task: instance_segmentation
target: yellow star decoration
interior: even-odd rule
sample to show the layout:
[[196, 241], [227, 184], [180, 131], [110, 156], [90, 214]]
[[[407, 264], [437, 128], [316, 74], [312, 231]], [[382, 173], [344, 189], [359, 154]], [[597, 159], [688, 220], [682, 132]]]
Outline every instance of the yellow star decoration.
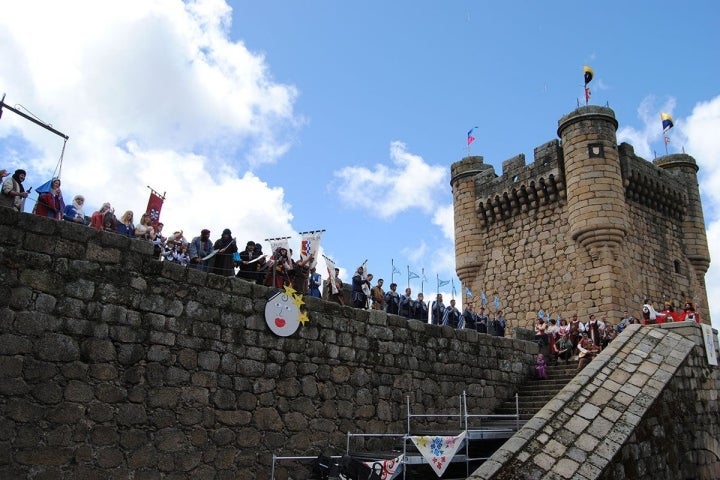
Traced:
[[304, 326], [305, 323], [309, 321], [309, 316], [308, 318], [307, 312], [302, 310], [301, 307], [304, 303], [301, 293], [300, 295], [293, 287], [289, 285], [285, 285], [284, 288], [285, 293], [292, 301], [298, 308], [300, 312], [298, 319], [299, 323], [300, 323]]

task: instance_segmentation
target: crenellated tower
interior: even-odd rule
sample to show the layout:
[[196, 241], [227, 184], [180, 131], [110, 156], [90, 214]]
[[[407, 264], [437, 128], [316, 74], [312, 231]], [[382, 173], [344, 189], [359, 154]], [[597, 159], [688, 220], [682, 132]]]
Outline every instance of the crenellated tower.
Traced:
[[559, 119], [557, 133], [561, 140], [552, 140], [536, 148], [533, 162], [526, 165], [524, 155], [520, 154], [503, 162], [501, 176], [479, 156], [467, 157], [451, 166], [451, 176], [454, 204], [456, 268], [459, 279], [476, 295], [481, 292], [498, 297], [511, 326], [531, 327], [540, 308], [556, 317], [577, 314], [584, 320], [592, 313], [617, 323], [626, 309], [639, 318], [643, 299], [648, 295], [659, 309], [666, 300], [681, 308], [687, 299], [694, 299], [704, 322], [710, 322], [704, 278], [710, 262], [697, 177], [697, 164], [691, 156], [683, 154], [668, 155], [651, 162], [637, 156], [630, 144], [617, 144], [618, 123], [612, 108], [584, 105]]
[[476, 180], [482, 181], [483, 178], [492, 178], [496, 177], [492, 166], [484, 164], [482, 156], [469, 156], [451, 166], [451, 183], [453, 195], [456, 263], [456, 272], [463, 285], [470, 285], [482, 267], [482, 228], [480, 218], [476, 213]]

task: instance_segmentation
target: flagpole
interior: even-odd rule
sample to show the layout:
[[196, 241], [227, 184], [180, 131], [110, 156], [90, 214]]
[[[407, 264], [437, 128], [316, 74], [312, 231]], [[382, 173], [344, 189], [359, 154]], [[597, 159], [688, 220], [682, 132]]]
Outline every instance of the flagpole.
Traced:
[[391, 258], [391, 268], [392, 266], [391, 275], [391, 284], [394, 283], [394, 274], [395, 270], [394, 263], [394, 259]]
[[421, 287], [421, 292], [424, 296], [424, 278], [425, 280], [424, 271], [424, 266], [422, 269]]

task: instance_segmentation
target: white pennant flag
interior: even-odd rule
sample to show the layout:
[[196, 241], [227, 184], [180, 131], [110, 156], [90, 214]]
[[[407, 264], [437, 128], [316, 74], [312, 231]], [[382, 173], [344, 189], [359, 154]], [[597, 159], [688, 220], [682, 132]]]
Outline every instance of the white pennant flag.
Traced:
[[319, 252], [320, 242], [324, 230], [319, 230], [321, 231], [305, 232], [301, 233], [301, 243], [300, 256], [301, 260], [306, 260], [311, 254], [314, 258], [310, 264], [311, 268], [316, 266]]
[[335, 280], [335, 270], [336, 266], [333, 260], [324, 255], [322, 256], [325, 260], [328, 272], [329, 282], [332, 294], [338, 294], [338, 289]]
[[281, 238], [276, 238], [266, 239], [270, 244], [271, 249], [271, 253], [273, 253], [279, 248], [283, 248], [289, 251], [289, 247], [288, 238], [290, 237], [283, 237]]
[[441, 477], [459, 449], [462, 445], [465, 438], [465, 432], [457, 436], [412, 436], [410, 437], [417, 448], [436, 473], [438, 477]]

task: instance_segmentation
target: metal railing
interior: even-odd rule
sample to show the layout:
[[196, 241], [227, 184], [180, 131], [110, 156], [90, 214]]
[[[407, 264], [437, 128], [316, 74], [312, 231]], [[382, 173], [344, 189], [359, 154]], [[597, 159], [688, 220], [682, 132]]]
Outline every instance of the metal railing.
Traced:
[[[350, 455], [352, 439], [373, 437], [380, 438], [398, 438], [403, 440], [402, 457], [403, 479], [405, 479], [407, 470], [406, 465], [411, 464], [408, 457], [408, 443], [413, 436], [412, 420], [426, 418], [458, 418], [458, 434], [465, 432], [465, 451], [464, 460], [466, 464], [466, 473], [469, 477], [470, 462], [485, 460], [490, 457], [470, 457], [469, 445], [471, 439], [484, 438], [486, 433], [506, 433], [519, 431], [520, 425], [519, 395], [515, 393], [515, 414], [472, 414], [468, 412], [466, 391], [459, 398], [459, 408], [457, 412], [416, 414], [411, 413], [410, 396], [406, 396], [407, 424], [407, 429], [405, 433], [355, 433], [347, 432], [346, 439], [345, 454]], [[275, 467], [277, 462], [286, 461], [308, 461], [317, 460], [318, 456], [278, 456], [273, 453], [273, 459], [271, 473], [271, 480], [275, 480]], [[491, 420], [515, 420], [514, 425], [502, 428], [497, 427], [484, 428], [483, 423]], [[335, 461], [343, 456], [327, 456]], [[475, 420], [479, 421], [478, 425], [473, 424]], [[418, 463], [425, 463], [423, 459]]]

